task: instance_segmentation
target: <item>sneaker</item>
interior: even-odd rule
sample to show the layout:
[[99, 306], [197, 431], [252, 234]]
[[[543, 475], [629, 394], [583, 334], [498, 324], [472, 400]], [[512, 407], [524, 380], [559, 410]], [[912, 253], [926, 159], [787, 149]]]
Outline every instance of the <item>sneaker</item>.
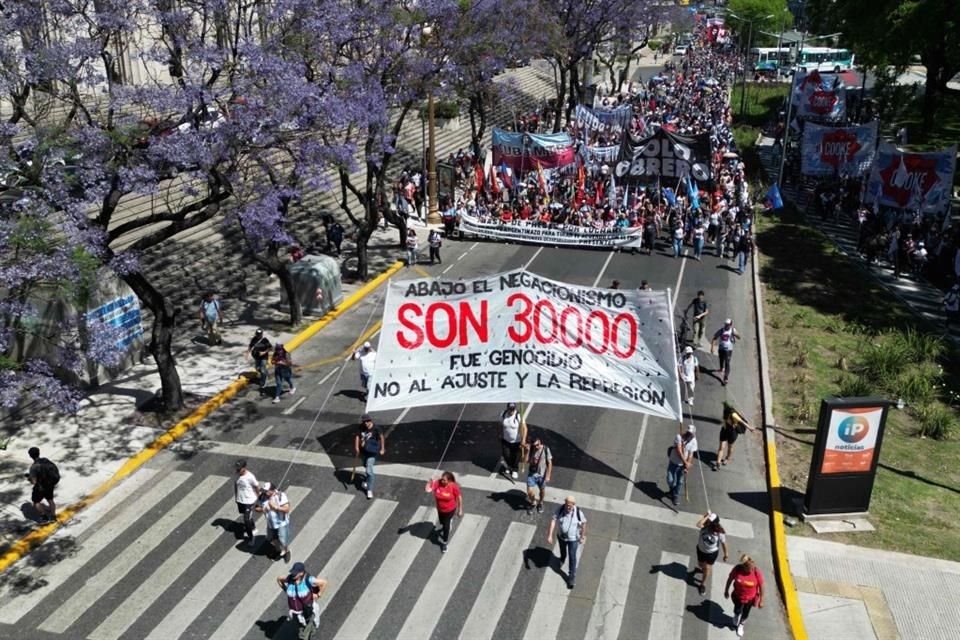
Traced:
[[698, 586], [698, 592], [701, 596], [705, 595], [706, 590], [705, 585], [702, 581]]
[[368, 500], [372, 499], [373, 498], [373, 494], [372, 490], [367, 490], [366, 492], [366, 496]]
[[443, 543], [441, 546], [441, 551], [442, 553], [446, 553], [448, 548], [446, 543]]
[[694, 398], [692, 397], [688, 399], [688, 404], [691, 406], [695, 405], [694, 404]]
[[674, 507], [678, 507], [679, 505], [679, 499], [674, 498], [673, 500], [672, 498], [672, 503]]
[[517, 479], [518, 477], [518, 475], [517, 471], [511, 471], [511, 475], [512, 479]]
[[741, 626], [740, 623], [741, 615], [737, 614], [734, 618], [733, 624], [734, 628]]
[[365, 479], [362, 483], [362, 489], [366, 491], [368, 487], [368, 484], [366, 480]]
[[542, 514], [544, 509], [542, 503], [538, 503], [536, 509], [538, 514]]
[[568, 581], [568, 589], [572, 589], [571, 590], [575, 587], [575, 580], [574, 578], [570, 578]]
[[526, 511], [527, 515], [532, 515], [534, 510], [534, 505], [528, 503], [526, 506]]
[[742, 623], [737, 626], [736, 632], [738, 637], [743, 637], [744, 633], [744, 626]]
[[252, 538], [256, 538], [259, 532], [258, 531], [255, 527], [252, 531], [252, 535], [251, 533]]
[[280, 402], [280, 401], [279, 397], [275, 397], [272, 401], [273, 404], [276, 404]]
[[296, 390], [296, 388], [295, 387], [291, 387], [289, 391], [290, 396], [291, 395], [295, 394]]
[[289, 549], [284, 552], [283, 557], [284, 562], [289, 563], [291, 559], [291, 554], [289, 550]]

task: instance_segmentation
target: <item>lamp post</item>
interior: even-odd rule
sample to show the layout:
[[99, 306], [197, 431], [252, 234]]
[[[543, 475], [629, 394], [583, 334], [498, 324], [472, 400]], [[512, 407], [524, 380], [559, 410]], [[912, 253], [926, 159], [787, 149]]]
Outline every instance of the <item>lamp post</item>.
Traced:
[[746, 83], [747, 73], [747, 63], [752, 45], [752, 28], [755, 21], [760, 20], [767, 20], [775, 17], [774, 13], [758, 19], [748, 20], [737, 15], [729, 11], [727, 15], [748, 24], [748, 36], [747, 45], [744, 54], [745, 61], [742, 80], [742, 86], [740, 112], [741, 117], [744, 115], [745, 109]]
[[[432, 86], [428, 86], [427, 90], [428, 96], [428, 120], [427, 125], [429, 146], [427, 156], [427, 196], [428, 202], [427, 225], [440, 225], [442, 221], [438, 211], [435, 133], [435, 106]], [[425, 44], [432, 36], [432, 27], [427, 25], [422, 28], [422, 39]]]

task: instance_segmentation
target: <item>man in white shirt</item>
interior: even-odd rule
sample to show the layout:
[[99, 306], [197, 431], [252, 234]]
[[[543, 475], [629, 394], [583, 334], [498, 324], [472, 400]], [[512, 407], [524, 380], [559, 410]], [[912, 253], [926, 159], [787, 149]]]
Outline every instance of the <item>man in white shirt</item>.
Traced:
[[261, 487], [262, 491], [260, 502], [256, 510], [265, 514], [267, 522], [266, 544], [272, 545], [277, 552], [277, 561], [281, 558], [286, 562], [290, 562], [291, 555], [289, 549], [289, 517], [290, 505], [287, 495], [269, 482], [265, 482]]
[[243, 528], [244, 538], [248, 543], [252, 544], [257, 534], [255, 526], [256, 507], [260, 494], [260, 488], [254, 474], [248, 470], [246, 460], [236, 460], [235, 466], [237, 473], [237, 477], [235, 481], [235, 500], [240, 514], [243, 518]]
[[362, 398], [364, 402], [367, 401], [369, 380], [374, 370], [376, 359], [376, 352], [372, 347], [370, 342], [364, 342], [361, 348], [353, 354], [353, 359], [358, 360], [359, 364], [360, 379], [363, 391]]
[[686, 393], [686, 401], [691, 407], [694, 403], [694, 395], [696, 382], [699, 378], [699, 363], [691, 346], [686, 346], [678, 366], [680, 376], [684, 384], [684, 388]]
[[677, 434], [668, 456], [669, 460], [666, 477], [667, 483], [673, 506], [679, 506], [679, 498], [685, 482], [685, 476], [693, 461], [694, 454], [699, 449], [695, 435], [696, 427], [690, 424], [683, 434]]

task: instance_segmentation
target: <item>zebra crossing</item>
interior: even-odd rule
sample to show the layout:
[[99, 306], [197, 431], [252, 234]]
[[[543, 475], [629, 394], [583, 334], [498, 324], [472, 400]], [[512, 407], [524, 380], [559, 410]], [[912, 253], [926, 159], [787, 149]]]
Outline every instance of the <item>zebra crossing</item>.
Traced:
[[[302, 482], [286, 488], [292, 507], [292, 550], [296, 560], [304, 560], [312, 574], [328, 579], [329, 587], [321, 601], [321, 635], [342, 639], [454, 637], [469, 640], [505, 637], [546, 639], [569, 637], [610, 640], [642, 637], [636, 620], [648, 619], [650, 638], [730, 638], [731, 630], [704, 624], [686, 612], [687, 605], [700, 601], [684, 576], [691, 558], [682, 553], [651, 551], [633, 542], [590, 537], [588, 558], [581, 560], [577, 590], [571, 591], [542, 543], [547, 518], [533, 524], [472, 512], [457, 520], [448, 553], [441, 555], [433, 539], [435, 513], [432, 504], [407, 504], [382, 497], [368, 502], [361, 494], [303, 486]], [[36, 588], [24, 594], [7, 585], [0, 594], [0, 636], [25, 638], [58, 636], [96, 640], [201, 638], [228, 639], [274, 637], [284, 622], [286, 603], [275, 581], [288, 567], [253, 554], [230, 533], [238, 517], [230, 477], [179, 470], [158, 474], [146, 468], [145, 479], [130, 478], [139, 491], [133, 496], [121, 490], [98, 524], [89, 528], [70, 555], [37, 570]], [[654, 577], [645, 575], [650, 557], [670, 567]], [[712, 592], [720, 594], [727, 569], [717, 567]], [[454, 623], [450, 612], [460, 611]]]

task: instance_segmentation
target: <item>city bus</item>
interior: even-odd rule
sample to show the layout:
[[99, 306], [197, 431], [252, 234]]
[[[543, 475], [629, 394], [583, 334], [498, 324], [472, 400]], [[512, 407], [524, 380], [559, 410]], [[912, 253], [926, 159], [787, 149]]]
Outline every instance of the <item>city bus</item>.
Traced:
[[785, 47], [779, 48], [774, 47], [768, 48], [751, 48], [751, 59], [754, 71], [780, 74], [788, 71], [792, 65], [793, 54], [791, 49]]
[[798, 70], [804, 72], [810, 72], [815, 70], [823, 72], [834, 72], [849, 71], [854, 65], [854, 56], [848, 49], [838, 49], [826, 47], [805, 47], [798, 56], [794, 67]]

